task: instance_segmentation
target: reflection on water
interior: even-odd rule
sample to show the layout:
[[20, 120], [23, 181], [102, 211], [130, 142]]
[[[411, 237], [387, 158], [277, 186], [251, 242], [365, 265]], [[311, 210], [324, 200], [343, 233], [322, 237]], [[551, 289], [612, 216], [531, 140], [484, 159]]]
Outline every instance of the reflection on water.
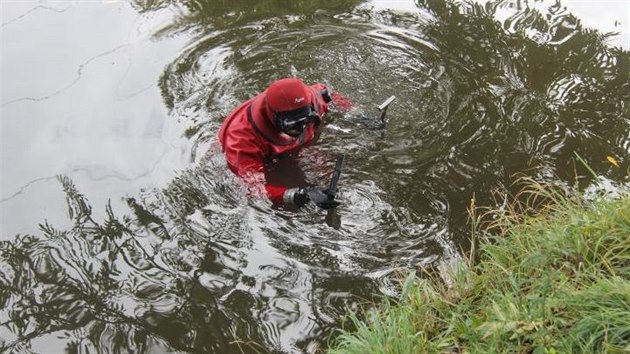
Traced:
[[[67, 197], [70, 225], [62, 227], [43, 222], [37, 235], [19, 235], [13, 240], [0, 243], [0, 349], [27, 353], [42, 340], [71, 352], [314, 352], [324, 347], [347, 307], [354, 307], [380, 293], [396, 295], [395, 277], [398, 269], [429, 269], [458, 258], [459, 250], [468, 248], [466, 210], [473, 195], [480, 205], [492, 205], [491, 191], [510, 186], [518, 172], [555, 184], [588, 186], [592, 181], [585, 168], [574, 161], [577, 153], [597, 172], [620, 184], [627, 178], [629, 151], [630, 54], [606, 44], [606, 36], [581, 27], [579, 20], [557, 4], [535, 10], [516, 0], [481, 3], [417, 0], [415, 13], [376, 10], [361, 1], [230, 1], [134, 1], [137, 11], [148, 14], [168, 11], [177, 15], [155, 35], [157, 39], [187, 32], [192, 41], [166, 67], [158, 83], [171, 116], [186, 126], [185, 136], [195, 147], [190, 155], [194, 162], [162, 189], [144, 189], [125, 199], [129, 211], [117, 214], [107, 207], [104, 219], [94, 215], [104, 207], [90, 204], [67, 177], [59, 178]], [[332, 214], [309, 207], [295, 212], [272, 207], [266, 200], [246, 200], [242, 184], [227, 169], [215, 146], [217, 130], [223, 118], [237, 103], [255, 94], [276, 78], [297, 74], [307, 82], [324, 81], [356, 102], [356, 110], [346, 115], [333, 111], [336, 120], [317, 145], [303, 150], [299, 160], [308, 181], [314, 182], [331, 171], [338, 152], [348, 156], [340, 187], [343, 204]], [[371, 129], [376, 105], [393, 93], [399, 98], [389, 112], [387, 131]], [[613, 156], [620, 166], [611, 165], [606, 156]]]

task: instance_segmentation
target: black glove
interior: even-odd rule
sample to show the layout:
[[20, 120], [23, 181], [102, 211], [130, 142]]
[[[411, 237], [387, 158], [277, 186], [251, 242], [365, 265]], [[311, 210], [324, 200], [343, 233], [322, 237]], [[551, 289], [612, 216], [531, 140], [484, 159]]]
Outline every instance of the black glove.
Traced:
[[329, 209], [337, 207], [340, 203], [334, 200], [334, 196], [330, 194], [328, 190], [317, 187], [312, 188], [305, 189], [308, 195], [309, 199], [313, 202], [319, 207], [325, 209]]
[[334, 200], [334, 197], [330, 195], [328, 191], [324, 189], [316, 187], [312, 187], [308, 188], [296, 188], [288, 189], [284, 194], [283, 199], [285, 203], [300, 207], [311, 201], [321, 208], [328, 209], [337, 207], [340, 203]]

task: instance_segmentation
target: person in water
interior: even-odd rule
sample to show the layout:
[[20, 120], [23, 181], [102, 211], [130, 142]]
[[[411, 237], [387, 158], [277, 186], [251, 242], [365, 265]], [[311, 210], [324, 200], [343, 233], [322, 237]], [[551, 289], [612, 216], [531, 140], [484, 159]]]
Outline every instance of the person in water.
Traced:
[[331, 103], [343, 109], [348, 109], [352, 106], [344, 97], [336, 93], [331, 93], [324, 84], [318, 83], [308, 86], [298, 78], [286, 78], [275, 81], [263, 92], [239, 105], [225, 119], [218, 133], [220, 143], [230, 169], [245, 181], [253, 195], [266, 195], [273, 202], [300, 207], [311, 202], [322, 208], [335, 208], [339, 203], [328, 198], [327, 190], [319, 187], [289, 187], [266, 180], [266, 173], [273, 164], [292, 154], [318, 138], [322, 128], [328, 121], [324, 117]]

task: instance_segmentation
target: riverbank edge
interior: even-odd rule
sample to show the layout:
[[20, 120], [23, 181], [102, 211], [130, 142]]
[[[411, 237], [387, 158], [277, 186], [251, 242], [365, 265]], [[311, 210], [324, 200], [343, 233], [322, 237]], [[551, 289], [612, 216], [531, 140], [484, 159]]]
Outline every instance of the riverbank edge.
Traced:
[[[349, 312], [347, 326], [331, 343], [329, 353], [543, 353], [630, 353], [630, 194], [612, 200], [603, 198], [587, 202], [578, 197], [565, 198], [552, 192], [538, 190], [529, 201], [544, 203], [543, 211], [530, 216], [532, 209], [516, 208], [492, 212], [490, 230], [477, 235], [479, 251], [474, 266], [463, 262], [452, 269], [449, 287], [438, 276], [421, 279], [412, 274], [406, 278], [399, 301], [384, 300], [382, 304], [360, 314]], [[471, 213], [473, 224], [484, 219]], [[479, 226], [474, 225], [473, 233], [478, 233]]]

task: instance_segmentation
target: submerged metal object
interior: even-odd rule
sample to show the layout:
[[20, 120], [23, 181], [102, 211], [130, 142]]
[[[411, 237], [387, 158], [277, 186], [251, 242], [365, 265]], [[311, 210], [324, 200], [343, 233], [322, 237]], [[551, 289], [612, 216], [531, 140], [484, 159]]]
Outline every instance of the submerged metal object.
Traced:
[[384, 127], [385, 124], [385, 118], [387, 110], [390, 104], [396, 99], [396, 95], [392, 95], [377, 107], [378, 108], [380, 112], [380, 116], [379, 117]]
[[337, 159], [334, 171], [331, 178], [330, 184], [328, 190], [328, 196], [330, 200], [334, 200], [336, 196], [337, 192], [337, 186], [341, 175], [341, 171], [343, 167], [345, 159], [345, 154], [341, 154]]

